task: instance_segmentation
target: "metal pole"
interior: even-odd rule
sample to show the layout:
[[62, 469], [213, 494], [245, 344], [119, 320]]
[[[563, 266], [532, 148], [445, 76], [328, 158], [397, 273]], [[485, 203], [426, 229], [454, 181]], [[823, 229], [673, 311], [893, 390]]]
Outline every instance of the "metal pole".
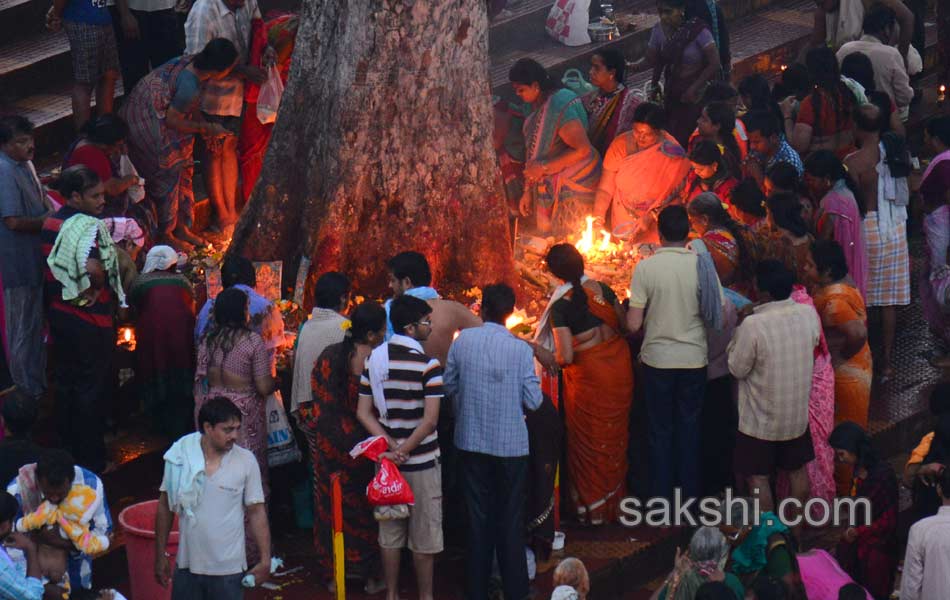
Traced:
[[331, 476], [333, 527], [333, 550], [334, 572], [336, 587], [336, 600], [345, 600], [346, 595], [345, 588], [345, 562], [342, 508], [342, 493], [339, 473], [333, 473]]

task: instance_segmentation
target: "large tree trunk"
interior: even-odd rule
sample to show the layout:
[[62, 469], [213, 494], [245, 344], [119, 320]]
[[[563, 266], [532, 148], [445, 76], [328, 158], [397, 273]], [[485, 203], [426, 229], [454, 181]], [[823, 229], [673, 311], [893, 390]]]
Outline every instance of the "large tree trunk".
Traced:
[[290, 76], [261, 176], [236, 230], [231, 250], [257, 260], [284, 260], [285, 273], [294, 273], [300, 255], [312, 257], [311, 277], [327, 270], [345, 271], [363, 290], [375, 295], [385, 289], [385, 260], [398, 252], [413, 249], [428, 256], [438, 285], [477, 285], [514, 278], [507, 215], [491, 138], [493, 119], [488, 68], [486, 0], [306, 0], [303, 7]]

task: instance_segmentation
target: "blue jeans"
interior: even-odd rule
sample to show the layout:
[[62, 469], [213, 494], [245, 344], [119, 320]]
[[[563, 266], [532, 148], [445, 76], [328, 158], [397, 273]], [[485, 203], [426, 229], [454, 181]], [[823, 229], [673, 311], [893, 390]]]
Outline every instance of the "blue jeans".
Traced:
[[650, 496], [673, 498], [674, 485], [680, 487], [684, 498], [698, 497], [701, 487], [699, 468], [700, 436], [700, 419], [706, 384], [706, 368], [692, 369], [658, 369], [643, 364], [645, 394], [649, 426]]

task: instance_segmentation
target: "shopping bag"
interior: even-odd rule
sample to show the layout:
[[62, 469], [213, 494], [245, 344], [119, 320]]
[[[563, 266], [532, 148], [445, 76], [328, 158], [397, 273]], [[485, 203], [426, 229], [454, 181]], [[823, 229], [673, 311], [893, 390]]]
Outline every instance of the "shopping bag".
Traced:
[[[131, 203], [136, 204], [142, 201], [146, 195], [144, 187], [145, 180], [139, 176], [138, 182], [129, 187], [126, 192], [127, 198]], [[122, 178], [131, 175], [138, 176], [138, 173], [127, 154], [121, 154], [119, 161], [118, 176]]]
[[268, 441], [267, 451], [268, 465], [272, 467], [276, 467], [299, 461], [302, 456], [290, 426], [283, 404], [280, 391], [276, 391], [268, 397], [266, 406]]
[[414, 504], [414, 495], [408, 483], [393, 462], [379, 456], [388, 450], [387, 440], [381, 436], [375, 436], [362, 441], [353, 448], [350, 453], [351, 457], [355, 458], [362, 455], [379, 463], [378, 471], [367, 487], [367, 498], [372, 506], [392, 506], [404, 504], [410, 505]]
[[583, 96], [597, 88], [585, 79], [582, 73], [579, 69], [573, 68], [566, 71], [561, 81], [564, 86], [579, 96]]
[[590, 0], [557, 0], [552, 7], [548, 15], [545, 25], [546, 32], [557, 41], [568, 46], [578, 46], [592, 43], [588, 32]]
[[271, 66], [268, 70], [268, 75], [267, 79], [260, 89], [258, 97], [257, 108], [257, 116], [259, 121], [263, 124], [270, 124], [276, 122], [277, 114], [284, 88], [279, 72], [275, 66]]

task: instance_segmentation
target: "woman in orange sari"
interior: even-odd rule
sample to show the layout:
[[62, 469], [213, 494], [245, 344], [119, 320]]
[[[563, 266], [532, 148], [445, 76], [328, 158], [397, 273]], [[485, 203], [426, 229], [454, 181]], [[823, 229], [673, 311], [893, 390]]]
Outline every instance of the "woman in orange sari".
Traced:
[[632, 130], [617, 137], [610, 145], [604, 159], [603, 171], [595, 199], [594, 215], [603, 227], [607, 223], [608, 211], [613, 232], [617, 237], [644, 242], [658, 242], [657, 216], [664, 207], [679, 201], [690, 167], [685, 151], [664, 128], [664, 109], [657, 104], [643, 103], [635, 109]]
[[556, 357], [562, 367], [567, 437], [567, 458], [569, 489], [577, 517], [583, 522], [596, 525], [617, 520], [619, 503], [625, 496], [629, 415], [633, 396], [633, 371], [631, 355], [625, 338], [621, 335], [622, 309], [615, 294], [607, 285], [584, 277], [584, 258], [571, 244], [557, 244], [549, 251], [546, 260], [550, 272], [564, 282], [554, 293], [540, 324], [541, 332], [552, 334]]
[[[814, 295], [815, 306], [819, 314], [831, 354], [835, 373], [835, 425], [849, 420], [866, 429], [868, 424], [868, 414], [872, 377], [872, 356], [867, 342], [866, 309], [862, 296], [849, 275], [844, 252], [837, 242], [829, 240], [820, 240], [813, 245], [812, 252], [818, 276], [819, 286]], [[839, 495], [848, 495], [851, 482], [850, 474], [846, 469], [836, 468], [836, 480]]]

